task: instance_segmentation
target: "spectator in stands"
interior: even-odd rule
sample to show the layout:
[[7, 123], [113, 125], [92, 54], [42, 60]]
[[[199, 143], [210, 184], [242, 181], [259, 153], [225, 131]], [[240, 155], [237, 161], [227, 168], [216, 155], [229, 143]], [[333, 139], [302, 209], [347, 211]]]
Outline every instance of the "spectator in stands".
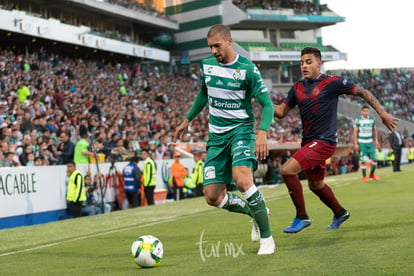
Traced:
[[21, 142], [21, 134], [18, 128], [12, 128], [11, 130], [11, 134], [9, 139], [9, 143], [12, 144], [20, 144]]
[[27, 161], [25, 165], [26, 167], [30, 167], [35, 166], [34, 159], [35, 161], [35, 156], [33, 152], [29, 152], [28, 154], [27, 152]]
[[4, 167], [5, 157], [5, 155], [3, 151], [1, 149], [0, 152], [0, 167]]
[[56, 153], [58, 160], [58, 164], [67, 164], [69, 160], [73, 160], [74, 158], [74, 154], [75, 146], [70, 140], [69, 133], [66, 131], [62, 131], [60, 135], [61, 141], [58, 146]]
[[35, 157], [34, 161], [34, 165], [37, 166], [43, 166], [44, 164], [44, 158], [42, 156], [38, 156], [36, 157]]
[[163, 145], [159, 142], [158, 141], [155, 151], [156, 160], [162, 160], [165, 152], [163, 149]]
[[53, 97], [53, 100], [56, 105], [60, 110], [64, 110], [65, 107], [64, 102], [64, 97], [60, 90], [61, 89], [55, 89], [55, 93]]
[[24, 103], [30, 95], [30, 90], [25, 83], [22, 82], [17, 90], [18, 99], [19, 103]]
[[48, 165], [57, 165], [58, 161], [56, 157], [54, 155], [53, 150], [51, 150], [51, 146], [47, 146], [49, 147], [42, 147], [40, 154], [44, 159], [44, 161], [46, 161]]
[[117, 143], [119, 139], [118, 134], [116, 133], [112, 133], [111, 138], [111, 140], [106, 143], [105, 146], [105, 150], [106, 150], [105, 154], [108, 156], [110, 155], [112, 150], [117, 147]]
[[16, 156], [15, 152], [10, 151], [5, 154], [6, 155], [3, 163], [3, 167], [17, 167], [21, 165], [15, 160], [17, 156]]
[[67, 175], [69, 176], [66, 199], [69, 204], [70, 211], [74, 218], [82, 216], [82, 206], [86, 199], [86, 194], [84, 182], [84, 177], [81, 172], [76, 169], [76, 164], [72, 161], [68, 161], [67, 166]]
[[[304, 78], [293, 85], [283, 103], [275, 106], [275, 116], [282, 118], [286, 116], [291, 109], [298, 105], [300, 111], [303, 129], [302, 148], [296, 151], [293, 155], [282, 167], [282, 175], [289, 191], [289, 194], [296, 209], [296, 215], [291, 225], [283, 230], [287, 233], [297, 233], [310, 225], [311, 221], [306, 210], [302, 187], [297, 175], [302, 171], [305, 172], [310, 190], [334, 213], [333, 222], [326, 228], [330, 230], [338, 229], [350, 216], [349, 212], [339, 203], [330, 187], [324, 182], [325, 172], [325, 160], [335, 153], [337, 138], [337, 106], [339, 95], [346, 94], [360, 97], [373, 107], [387, 127], [392, 130], [396, 128], [396, 119], [386, 113], [376, 98], [368, 91], [344, 80], [321, 73], [322, 60], [319, 49], [312, 47], [305, 47], [301, 52], [300, 67]], [[303, 98], [303, 94], [310, 95], [316, 87], [320, 88], [315, 96]]]
[[20, 162], [22, 166], [26, 166], [26, 165], [28, 161], [28, 155], [29, 153], [33, 153], [33, 148], [31, 144], [25, 144], [23, 147], [23, 152], [20, 154], [19, 159]]
[[172, 158], [175, 151], [175, 144], [173, 143], [169, 143], [166, 151], [169, 155], [171, 159]]
[[[104, 139], [98, 138], [93, 143], [92, 149], [91, 150], [94, 156], [95, 157], [99, 159], [97, 160], [105, 160], [105, 146], [103, 140]], [[117, 159], [114, 161], [118, 161]]]

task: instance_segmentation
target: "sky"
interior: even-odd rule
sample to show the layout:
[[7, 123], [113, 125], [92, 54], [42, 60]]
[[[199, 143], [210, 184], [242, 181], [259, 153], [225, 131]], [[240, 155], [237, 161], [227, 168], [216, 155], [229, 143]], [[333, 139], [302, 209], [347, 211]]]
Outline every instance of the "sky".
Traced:
[[322, 37], [324, 45], [332, 45], [340, 51], [348, 54], [347, 61], [328, 62], [323, 65], [326, 70], [331, 69], [361, 69], [384, 68], [414, 67], [413, 43], [414, 37], [414, 1], [409, 0], [321, 0], [320, 4], [327, 4], [329, 8], [340, 16], [345, 17], [345, 22], [336, 24], [336, 25], [322, 28]]

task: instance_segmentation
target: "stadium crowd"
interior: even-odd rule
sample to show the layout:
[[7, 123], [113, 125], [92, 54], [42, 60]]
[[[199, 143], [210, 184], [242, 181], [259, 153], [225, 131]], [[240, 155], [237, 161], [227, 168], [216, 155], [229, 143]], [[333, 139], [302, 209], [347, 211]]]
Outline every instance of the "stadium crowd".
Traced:
[[121, 6], [128, 9], [133, 9], [133, 10], [149, 14], [153, 16], [162, 17], [166, 17], [166, 15], [162, 12], [158, 11], [154, 3], [148, 3], [149, 1], [126, 0], [106, 0], [105, 2], [116, 5]]
[[[414, 99], [412, 96], [412, 92], [414, 88], [414, 69], [401, 68], [399, 69], [385, 69], [379, 70], [377, 69], [342, 72], [341, 76], [371, 91], [384, 106], [389, 113], [397, 117], [413, 122], [414, 120]], [[352, 100], [357, 101], [361, 104], [360, 100], [353, 97]]]
[[326, 10], [326, 5], [321, 5], [313, 1], [308, 1], [286, 0], [233, 0], [232, 2], [241, 9], [245, 10], [248, 9], [256, 9], [271, 10], [275, 10], [283, 8], [288, 9], [293, 9], [295, 14], [302, 14], [317, 15], [321, 13], [325, 8]]
[[[103, 60], [89, 60], [78, 58], [63, 57], [56, 53], [47, 53], [42, 47], [39, 51], [27, 54], [14, 52], [9, 49], [0, 49], [0, 88], [1, 92], [0, 105], [0, 166], [17, 166], [66, 164], [60, 152], [62, 140], [66, 134], [74, 145], [80, 138], [80, 128], [86, 129], [91, 140], [92, 150], [98, 150], [109, 156], [114, 149], [118, 149], [124, 160], [139, 153], [141, 148], [152, 150], [154, 159], [161, 159], [165, 151], [172, 157], [174, 150], [169, 144], [173, 138], [174, 129], [182, 119], [182, 110], [188, 110], [198, 90], [198, 78], [196, 74], [184, 74], [176, 73], [170, 68], [146, 64], [113, 62]], [[360, 81], [370, 89], [377, 92], [379, 98], [383, 100], [392, 114], [414, 121], [413, 99], [409, 97], [408, 91], [413, 89], [412, 72], [399, 70], [388, 70], [383, 74], [370, 75], [371, 79], [366, 79], [363, 72], [358, 75], [349, 75], [350, 78]], [[269, 141], [282, 143], [291, 142], [300, 142], [301, 127], [297, 112], [281, 120], [277, 119], [272, 125], [269, 134]], [[204, 112], [193, 121], [190, 131], [181, 142], [206, 142], [208, 133], [208, 112]], [[340, 118], [339, 129], [340, 142], [351, 144], [352, 119]], [[281, 102], [284, 93], [272, 91], [271, 95], [274, 102]], [[255, 103], [254, 108], [258, 109], [259, 105]], [[384, 88], [384, 94], [378, 94]]]

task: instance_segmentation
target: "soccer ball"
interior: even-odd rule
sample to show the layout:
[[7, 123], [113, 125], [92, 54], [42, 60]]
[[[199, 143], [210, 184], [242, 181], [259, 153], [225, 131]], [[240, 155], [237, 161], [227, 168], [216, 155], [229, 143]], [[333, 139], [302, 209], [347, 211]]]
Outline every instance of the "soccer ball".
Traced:
[[134, 241], [131, 246], [131, 255], [134, 260], [136, 264], [144, 268], [157, 266], [161, 261], [163, 257], [163, 245], [159, 239], [151, 235], [145, 235], [141, 236]]

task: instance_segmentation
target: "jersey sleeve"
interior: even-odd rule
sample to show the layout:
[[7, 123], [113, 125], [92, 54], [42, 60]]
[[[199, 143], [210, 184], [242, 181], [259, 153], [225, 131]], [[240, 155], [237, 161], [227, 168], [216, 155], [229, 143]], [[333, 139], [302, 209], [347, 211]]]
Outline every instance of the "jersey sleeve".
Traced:
[[286, 97], [283, 102], [292, 109], [293, 108], [297, 105], [296, 88], [296, 87], [298, 84], [299, 83], [295, 83], [290, 89]]
[[250, 87], [249, 87], [253, 93], [256, 97], [261, 94], [264, 93], [269, 93], [268, 89], [263, 80], [260, 72], [256, 65], [252, 64], [251, 70], [249, 70], [250, 74]]
[[348, 94], [352, 94], [356, 86], [357, 85], [353, 83], [348, 81], [349, 80], [339, 77], [331, 77], [335, 79], [334, 80], [331, 84], [332, 85], [334, 85], [336, 93], [337, 95]]
[[191, 108], [186, 117], [190, 122], [203, 110], [207, 103], [208, 99], [205, 85], [203, 84], [202, 84], [200, 89]]
[[359, 127], [359, 117], [358, 117], [354, 120], [353, 125], [355, 127]]
[[[206, 105], [208, 101], [207, 88], [205, 84], [204, 78], [204, 74], [202, 70], [202, 69], [200, 69], [200, 79], [201, 85], [191, 108], [186, 117], [190, 122], [203, 110]], [[201, 68], [202, 68], [203, 68], [203, 64], [201, 62]]]
[[260, 72], [256, 65], [252, 64], [251, 70], [249, 70], [250, 74], [250, 88], [253, 93], [262, 107], [262, 113], [261, 120], [259, 128], [261, 130], [268, 131], [273, 119], [274, 113], [274, 109], [272, 101], [271, 101], [268, 89], [263, 80]]
[[272, 102], [268, 94], [269, 93], [262, 93], [257, 96], [257, 99], [262, 106], [262, 113], [261, 120], [259, 128], [261, 130], [268, 131], [269, 128], [273, 120], [274, 114], [274, 107]]

